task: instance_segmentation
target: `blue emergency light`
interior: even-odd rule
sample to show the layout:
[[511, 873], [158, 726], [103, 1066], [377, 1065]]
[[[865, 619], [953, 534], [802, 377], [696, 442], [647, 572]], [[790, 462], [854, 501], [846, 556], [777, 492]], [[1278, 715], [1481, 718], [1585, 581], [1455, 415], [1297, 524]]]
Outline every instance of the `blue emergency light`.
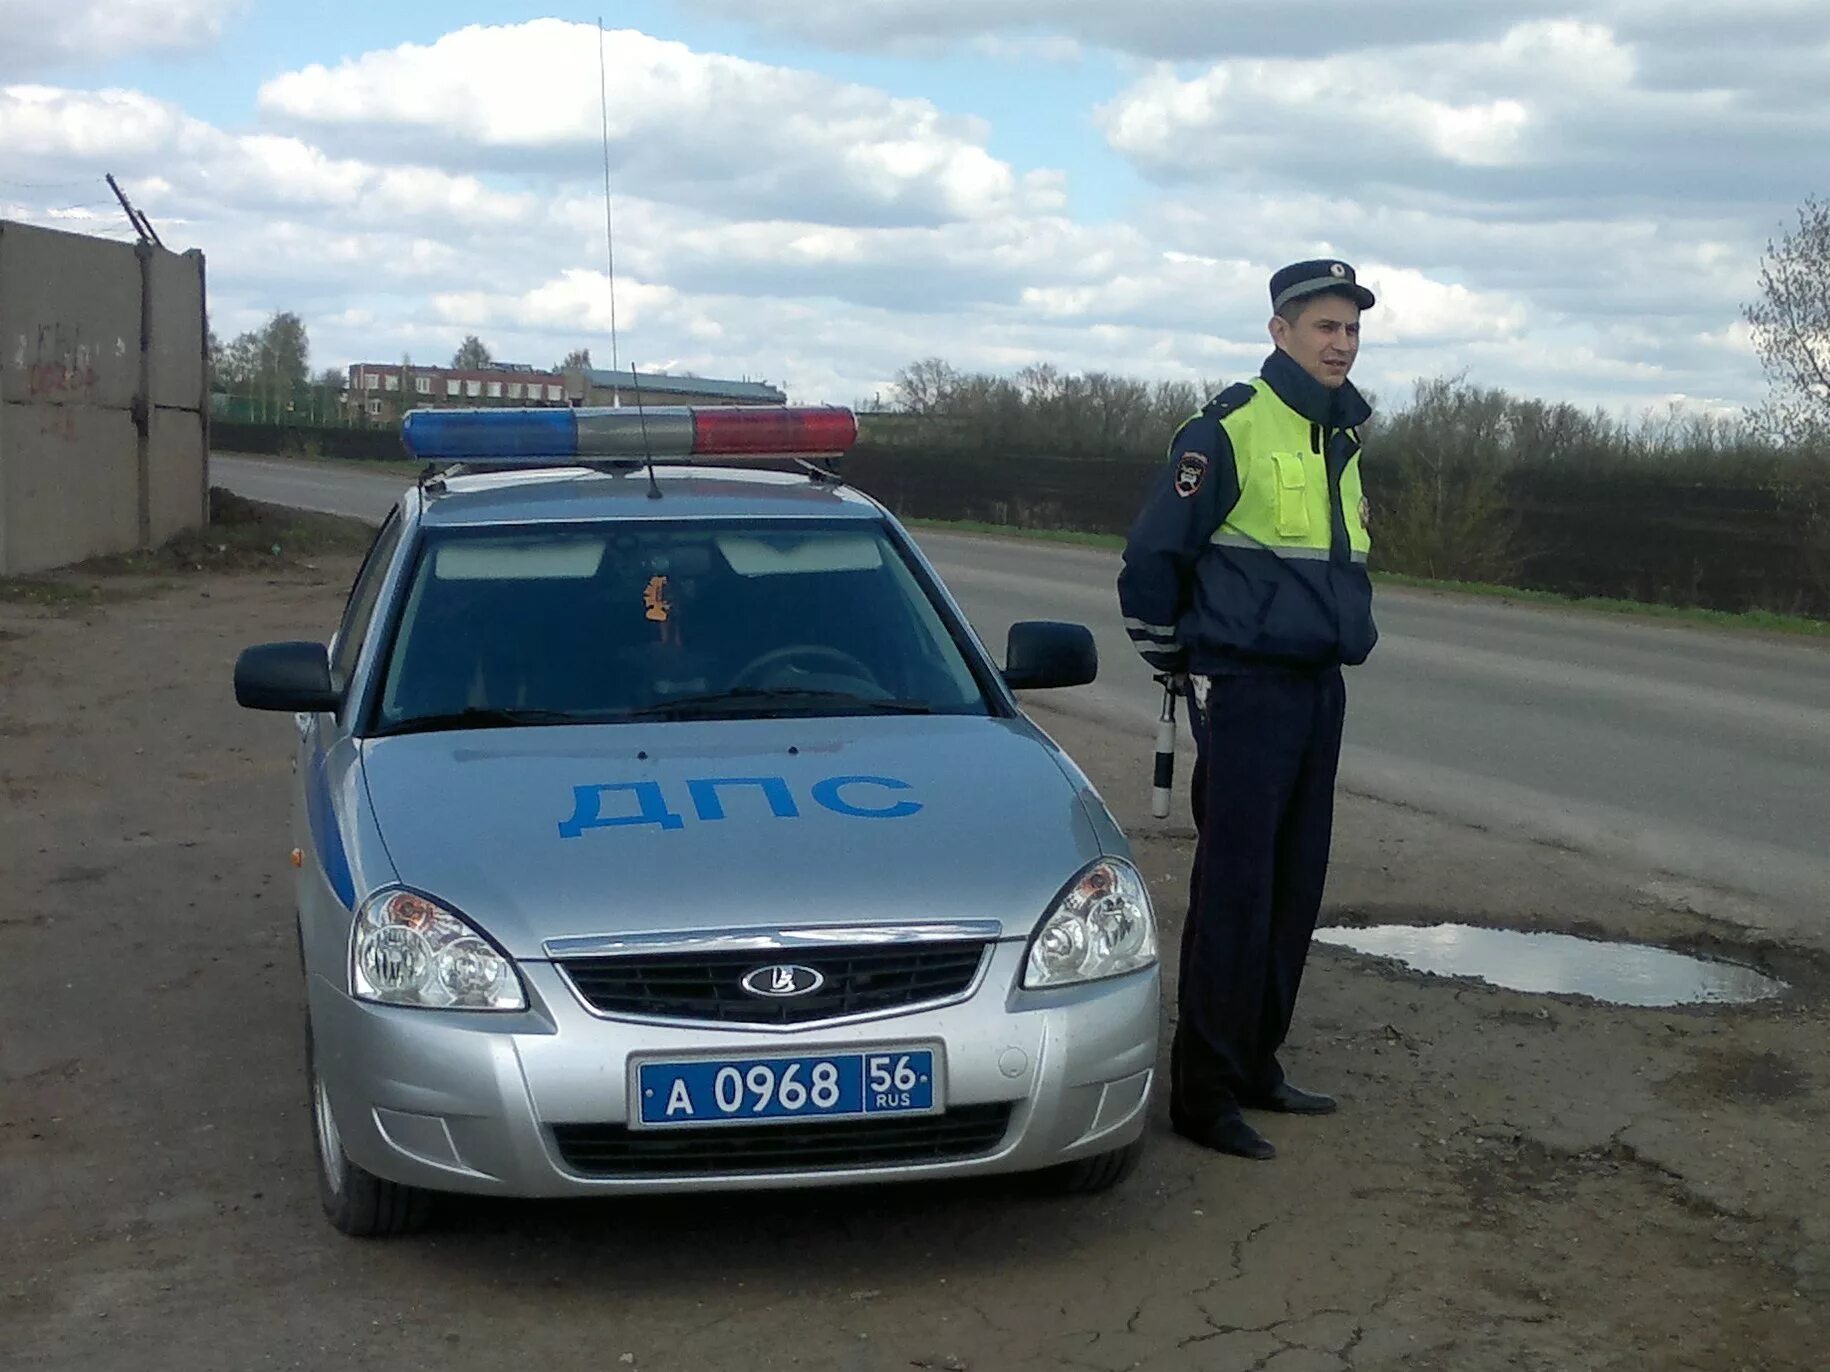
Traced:
[[844, 407], [671, 406], [647, 408], [621, 407], [420, 409], [406, 414], [402, 427], [403, 442], [412, 455], [428, 462], [484, 462], [507, 465], [550, 466], [556, 462], [648, 461], [678, 463], [698, 458], [833, 458], [852, 448], [859, 430], [854, 412]]

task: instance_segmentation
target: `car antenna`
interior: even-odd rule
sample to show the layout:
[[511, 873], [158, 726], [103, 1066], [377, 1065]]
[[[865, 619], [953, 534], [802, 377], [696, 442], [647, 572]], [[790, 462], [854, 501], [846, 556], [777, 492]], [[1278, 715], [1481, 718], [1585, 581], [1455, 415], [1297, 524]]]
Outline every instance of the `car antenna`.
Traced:
[[[607, 72], [604, 48], [605, 38], [602, 20], [600, 15], [597, 20], [600, 76], [600, 115], [601, 121], [608, 281], [610, 301], [610, 325], [613, 373], [619, 369], [620, 360], [617, 321], [615, 264], [607, 94]], [[641, 430], [645, 463], [649, 482], [648, 499], [661, 499], [663, 494], [656, 477], [638, 371], [632, 361], [630, 371]]]
[[652, 451], [649, 440], [638, 372], [632, 360], [630, 372], [634, 386], [636, 401], [649, 482], [648, 499], [662, 499], [662, 492], [656, 479]]

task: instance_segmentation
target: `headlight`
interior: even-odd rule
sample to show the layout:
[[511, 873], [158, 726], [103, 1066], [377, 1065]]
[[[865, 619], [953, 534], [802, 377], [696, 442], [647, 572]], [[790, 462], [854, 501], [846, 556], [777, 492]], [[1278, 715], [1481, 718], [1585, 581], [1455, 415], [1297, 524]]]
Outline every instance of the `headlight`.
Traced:
[[357, 999], [411, 1007], [489, 1010], [523, 1010], [527, 1002], [518, 974], [511, 962], [460, 916], [424, 896], [401, 889], [378, 894], [365, 903], [353, 929], [351, 951], [351, 987]]
[[1118, 859], [1104, 859], [1089, 866], [1070, 884], [1031, 942], [1023, 983], [1028, 988], [1054, 987], [1110, 977], [1148, 967], [1156, 961], [1157, 949], [1152, 905], [1142, 878], [1130, 864]]

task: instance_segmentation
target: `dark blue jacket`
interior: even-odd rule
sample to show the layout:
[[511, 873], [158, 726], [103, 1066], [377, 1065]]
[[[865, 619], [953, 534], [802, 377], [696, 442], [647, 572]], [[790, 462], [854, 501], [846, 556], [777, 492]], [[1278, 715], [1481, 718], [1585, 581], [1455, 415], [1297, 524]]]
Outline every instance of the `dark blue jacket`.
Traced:
[[[1370, 416], [1370, 407], [1350, 382], [1334, 390], [1324, 387], [1279, 349], [1266, 360], [1260, 374], [1278, 398], [1311, 423], [1312, 452], [1325, 455], [1331, 522], [1328, 554], [1301, 561], [1266, 548], [1213, 541], [1240, 497], [1241, 464], [1224, 425], [1226, 416], [1259, 398], [1251, 385], [1229, 386], [1178, 431], [1170, 447], [1171, 459], [1154, 477], [1127, 541], [1117, 592], [1130, 636], [1148, 663], [1158, 670], [1210, 675], [1269, 670], [1311, 670], [1364, 661], [1377, 640], [1366, 567], [1352, 555], [1341, 507], [1340, 478], [1360, 449], [1354, 429]], [[1183, 454], [1204, 455], [1206, 469], [1193, 495], [1178, 493], [1176, 485]]]

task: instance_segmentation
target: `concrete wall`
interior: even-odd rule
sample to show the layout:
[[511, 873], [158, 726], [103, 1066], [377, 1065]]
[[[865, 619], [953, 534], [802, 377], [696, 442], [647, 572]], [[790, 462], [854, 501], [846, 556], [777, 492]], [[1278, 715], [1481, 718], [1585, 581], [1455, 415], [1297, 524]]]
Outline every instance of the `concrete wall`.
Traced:
[[207, 519], [207, 407], [204, 257], [0, 221], [0, 575], [29, 572], [158, 543]]

